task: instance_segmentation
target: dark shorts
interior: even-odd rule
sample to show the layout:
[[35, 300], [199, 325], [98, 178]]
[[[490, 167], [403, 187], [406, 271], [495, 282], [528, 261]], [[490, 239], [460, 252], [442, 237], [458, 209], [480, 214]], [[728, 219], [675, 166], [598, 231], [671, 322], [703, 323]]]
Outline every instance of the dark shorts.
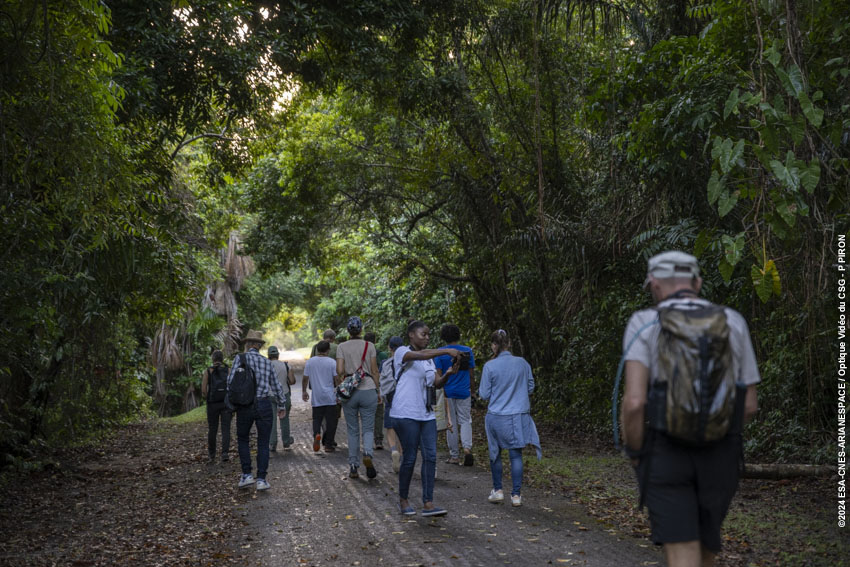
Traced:
[[698, 540], [708, 550], [715, 553], [721, 550], [720, 529], [738, 485], [741, 450], [741, 436], [731, 436], [710, 447], [698, 448], [682, 446], [670, 441], [664, 434], [656, 434], [650, 455], [642, 459], [636, 470], [640, 487], [645, 493], [645, 503], [649, 512], [652, 539], [656, 544], [688, 542]]

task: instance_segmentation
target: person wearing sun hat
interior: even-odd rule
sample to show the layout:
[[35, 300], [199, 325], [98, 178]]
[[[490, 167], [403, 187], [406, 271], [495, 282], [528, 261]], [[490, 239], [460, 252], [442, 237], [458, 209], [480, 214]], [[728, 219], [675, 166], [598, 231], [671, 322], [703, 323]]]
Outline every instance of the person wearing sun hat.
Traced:
[[656, 306], [635, 312], [628, 322], [623, 340], [625, 367], [625, 389], [621, 411], [622, 435], [625, 451], [636, 471], [641, 498], [648, 508], [653, 542], [663, 546], [668, 566], [712, 565], [721, 545], [720, 529], [738, 484], [739, 466], [743, 452], [740, 428], [733, 428], [722, 438], [709, 445], [693, 446], [679, 442], [657, 426], [648, 429], [646, 422], [649, 411], [648, 390], [656, 384], [665, 382], [659, 358], [659, 344], [669, 340], [670, 332], [661, 333], [661, 313], [676, 310], [695, 320], [703, 313], [723, 314], [731, 353], [731, 369], [735, 383], [745, 387], [743, 417], [746, 422], [757, 410], [756, 386], [760, 378], [747, 324], [741, 314], [729, 307], [717, 306], [699, 296], [702, 284], [697, 258], [682, 251], [666, 251], [649, 258], [643, 288], [650, 292]]
[[[259, 349], [265, 342], [260, 331], [249, 330], [244, 340], [245, 352], [235, 357], [227, 380], [229, 389], [236, 370], [242, 367], [243, 361], [253, 372], [256, 383], [254, 403], [249, 406], [236, 408], [237, 420], [237, 443], [242, 473], [238, 483], [239, 488], [246, 488], [256, 483], [256, 489], [262, 491], [271, 488], [266, 479], [269, 457], [269, 447], [274, 414], [271, 399], [276, 399], [279, 409], [277, 413], [278, 419], [286, 416], [286, 398], [285, 391], [276, 376], [270, 361], [259, 353]], [[253, 477], [249, 440], [250, 432], [255, 423], [257, 431], [257, 478]]]

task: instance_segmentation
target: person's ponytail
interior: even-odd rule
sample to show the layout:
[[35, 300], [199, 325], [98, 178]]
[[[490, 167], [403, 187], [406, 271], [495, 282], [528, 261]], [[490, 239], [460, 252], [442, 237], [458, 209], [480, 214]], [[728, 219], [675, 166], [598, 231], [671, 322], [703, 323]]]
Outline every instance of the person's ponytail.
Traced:
[[491, 333], [490, 339], [491, 343], [496, 344], [498, 348], [498, 352], [501, 352], [510, 350], [510, 339], [506, 331], [500, 329]]

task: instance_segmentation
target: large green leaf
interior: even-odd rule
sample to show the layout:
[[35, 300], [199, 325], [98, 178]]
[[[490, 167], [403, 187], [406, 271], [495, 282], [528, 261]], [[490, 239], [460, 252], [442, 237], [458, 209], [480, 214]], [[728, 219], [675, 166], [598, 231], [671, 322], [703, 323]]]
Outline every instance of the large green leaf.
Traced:
[[781, 296], [781, 282], [778, 270], [773, 260], [768, 260], [762, 268], [755, 264], [751, 268], [751, 281], [758, 296], [762, 303], [766, 303], [772, 295]]
[[820, 179], [820, 166], [817, 158], [814, 158], [810, 164], [801, 170], [799, 176], [800, 182], [809, 194], [813, 193]]
[[736, 86], [729, 95], [726, 102], [724, 107], [723, 118], [726, 119], [731, 113], [738, 114], [739, 90]]
[[717, 171], [713, 171], [708, 182], [707, 193], [709, 204], [714, 205], [725, 188], [725, 177], [721, 177]]
[[737, 189], [733, 191], [722, 191], [718, 199], [718, 213], [721, 218], [726, 216], [734, 207], [737, 203], [740, 193]]
[[810, 124], [816, 128], [820, 126], [823, 120], [824, 112], [822, 109], [817, 108], [805, 92], [799, 94], [798, 99], [804, 114], [808, 120]]

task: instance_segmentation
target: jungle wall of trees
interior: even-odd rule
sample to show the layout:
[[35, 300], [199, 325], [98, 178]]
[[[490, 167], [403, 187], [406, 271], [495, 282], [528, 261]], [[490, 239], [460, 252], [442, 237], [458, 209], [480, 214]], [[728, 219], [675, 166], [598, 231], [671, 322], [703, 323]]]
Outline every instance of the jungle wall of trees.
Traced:
[[[3, 218], [0, 362], [0, 442], [9, 462], [23, 463], [39, 444], [80, 438], [135, 416], [156, 396], [162, 413], [184, 406], [210, 345], [236, 340], [239, 331], [296, 306], [313, 314], [313, 327], [337, 326], [355, 311], [383, 338], [400, 332], [407, 316], [458, 324], [484, 360], [483, 340], [493, 328], [506, 328], [539, 377], [535, 411], [552, 423], [599, 434], [608, 428], [612, 384], [628, 314], [650, 300], [640, 288], [648, 255], [678, 247], [700, 257], [707, 296], [741, 310], [751, 327], [762, 374], [761, 413], [749, 429], [749, 453], [764, 459], [823, 461], [834, 438], [834, 255], [836, 235], [847, 231], [850, 155], [850, 23], [843, 3], [749, 0], [625, 2], [402, 0], [297, 3], [249, 1], [4, 1], [0, 7], [0, 147]], [[237, 283], [220, 253], [236, 230], [259, 271]], [[164, 328], [181, 348], [181, 363], [150, 365]]]

